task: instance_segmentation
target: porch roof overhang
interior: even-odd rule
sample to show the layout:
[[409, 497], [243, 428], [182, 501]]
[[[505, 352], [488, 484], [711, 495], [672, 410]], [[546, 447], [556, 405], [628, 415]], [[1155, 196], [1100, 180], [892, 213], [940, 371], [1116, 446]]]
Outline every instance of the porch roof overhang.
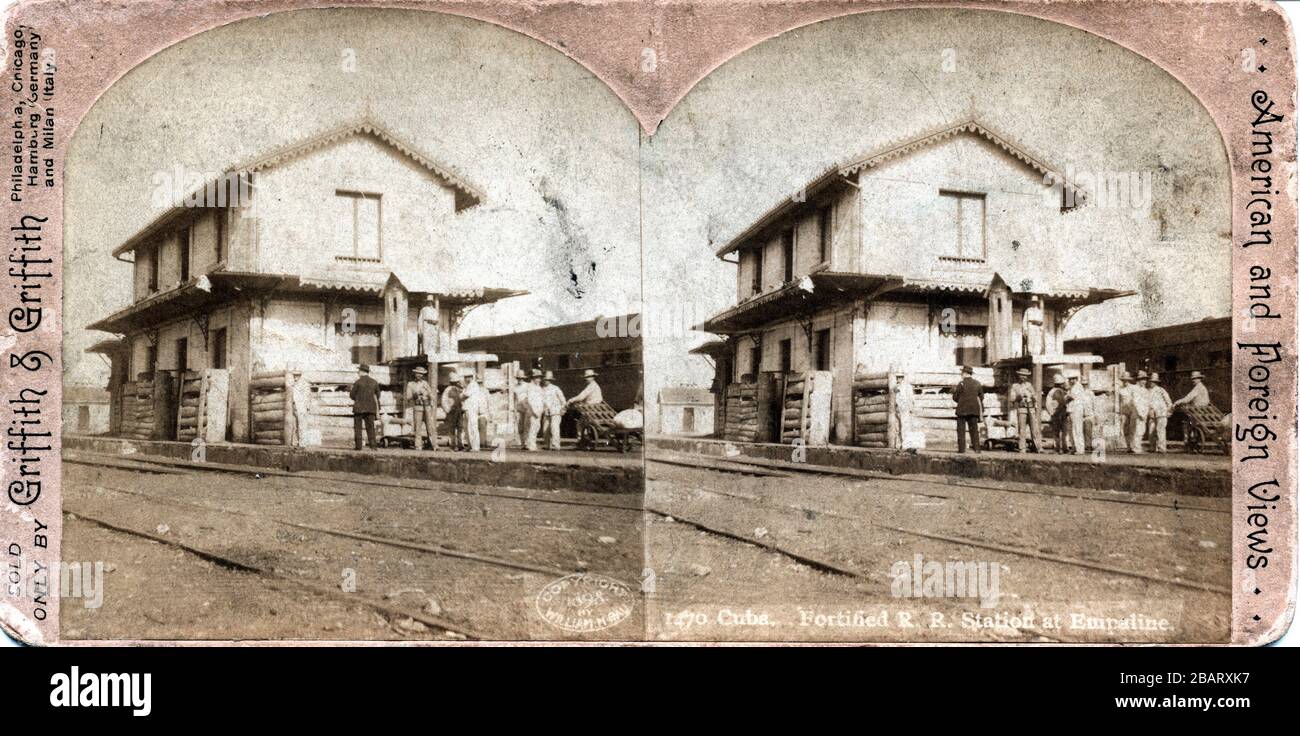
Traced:
[[810, 274], [799, 281], [789, 282], [774, 290], [749, 299], [709, 319], [693, 329], [725, 335], [743, 333], [778, 319], [802, 315], [857, 299], [872, 299], [905, 283], [901, 277], [893, 276], [821, 271]]
[[723, 356], [727, 355], [730, 351], [730, 345], [728, 341], [721, 339], [713, 339], [705, 342], [689, 351], [689, 354], [700, 355], [712, 357]]
[[195, 278], [177, 287], [150, 296], [87, 326], [87, 329], [123, 334], [159, 323], [195, 310], [231, 301], [244, 294], [272, 291], [281, 286], [287, 278], [280, 275], [224, 272], [213, 272]]
[[[122, 334], [150, 326], [187, 313], [233, 301], [241, 297], [255, 297], [278, 293], [363, 295], [378, 300], [384, 283], [353, 280], [336, 280], [305, 277], [296, 275], [217, 271], [201, 275], [180, 286], [151, 296], [89, 325], [87, 329]], [[479, 287], [475, 288], [451, 289], [438, 296], [442, 302], [456, 306], [491, 303], [505, 298], [527, 294], [524, 290]]]
[[84, 351], [90, 353], [98, 353], [103, 355], [110, 356], [125, 348], [125, 341], [119, 337], [112, 337], [98, 341]]
[[[987, 296], [989, 282], [909, 278], [897, 275], [863, 274], [822, 270], [813, 272], [799, 281], [786, 283], [777, 289], [748, 299], [698, 325], [693, 329], [725, 335], [746, 333], [775, 320], [804, 314], [857, 299], [871, 301], [889, 294], [956, 294], [979, 298]], [[1014, 293], [1019, 297], [1041, 296], [1045, 302], [1064, 307], [1080, 307], [1135, 294], [1129, 290], [1088, 287], [1084, 288], [1052, 288]]]

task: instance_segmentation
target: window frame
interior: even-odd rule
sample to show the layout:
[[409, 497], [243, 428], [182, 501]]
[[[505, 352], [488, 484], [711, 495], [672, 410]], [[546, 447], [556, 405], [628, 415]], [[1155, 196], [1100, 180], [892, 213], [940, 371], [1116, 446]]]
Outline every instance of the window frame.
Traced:
[[151, 295], [160, 291], [160, 262], [162, 244], [156, 244], [147, 250], [149, 262], [146, 267], [146, 292]]
[[819, 264], [827, 264], [831, 261], [832, 249], [832, 239], [834, 220], [834, 206], [830, 202], [821, 206], [818, 211]]
[[[955, 225], [957, 236], [957, 253], [945, 253], [938, 256], [941, 260], [965, 263], [984, 263], [987, 259], [987, 193], [941, 188], [938, 192], [938, 196], [954, 199], [956, 206], [956, 220]], [[968, 254], [964, 236], [965, 232], [964, 226], [963, 203], [968, 200], [978, 200], [980, 204], [980, 221], [979, 252], [978, 256]]]
[[795, 227], [791, 226], [784, 229], [781, 234], [782, 276], [782, 283], [788, 283], [794, 280], [797, 251], [797, 236]]
[[178, 281], [182, 284], [186, 283], [192, 275], [191, 268], [192, 245], [193, 239], [193, 228], [188, 225], [177, 230], [178, 252]]
[[[368, 263], [382, 263], [384, 254], [383, 231], [383, 194], [377, 192], [336, 188], [335, 197], [344, 197], [351, 200], [352, 218], [352, 252], [348, 254], [339, 254], [335, 257], [340, 260]], [[360, 202], [371, 199], [376, 201], [375, 244], [375, 255], [361, 255], [359, 247], [360, 241]]]
[[[834, 348], [832, 327], [827, 327], [819, 330], [814, 330], [813, 334], [814, 352], [812, 364], [815, 371], [829, 371], [834, 369], [832, 360]], [[825, 344], [823, 350], [822, 339], [823, 334], [825, 338]]]

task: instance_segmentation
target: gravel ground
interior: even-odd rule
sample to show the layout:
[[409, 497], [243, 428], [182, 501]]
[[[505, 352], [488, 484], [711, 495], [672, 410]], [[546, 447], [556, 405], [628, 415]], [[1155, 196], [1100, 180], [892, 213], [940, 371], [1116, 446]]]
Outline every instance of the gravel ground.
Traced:
[[[639, 639], [644, 628], [637, 584], [643, 564], [639, 497], [615, 499], [627, 509], [574, 505], [611, 502], [611, 495], [458, 487], [426, 484], [422, 487], [363, 485], [350, 478], [284, 478], [205, 473], [160, 474], [65, 465], [65, 514], [72, 515], [63, 540], [65, 559], [114, 560], [118, 585], [107, 585], [103, 607], [94, 611], [68, 609], [61, 624], [66, 638], [209, 638], [212, 632], [237, 631], [240, 638], [428, 639], [448, 636], [435, 622], [471, 636], [496, 639]], [[537, 595], [558, 579], [584, 570], [626, 583], [634, 595], [631, 616], [608, 628], [574, 633], [542, 620], [536, 606]], [[173, 587], [172, 576], [147, 564], [157, 553], [175, 557], [186, 584]], [[179, 548], [149, 541], [145, 536], [258, 570], [263, 574], [231, 571]], [[177, 623], [161, 628], [147, 617], [158, 607], [185, 609]], [[405, 547], [325, 533], [322, 528], [410, 543]], [[508, 561], [511, 567], [441, 553], [438, 549]], [[494, 497], [491, 493], [513, 493], [570, 504]], [[106, 531], [94, 520], [125, 531]], [[209, 604], [194, 610], [198, 598]]]
[[[647, 609], [651, 638], [924, 641], [1226, 641], [1230, 616], [1230, 517], [1226, 500], [1195, 499], [1193, 509], [1174, 498], [1093, 492], [1080, 496], [1067, 489], [988, 485], [980, 488], [901, 479], [862, 481], [810, 476], [758, 477], [650, 463], [646, 505], [673, 518], [648, 525], [647, 547], [660, 584]], [[955, 588], [937, 588], [912, 598], [914, 586], [896, 587], [900, 562], [908, 583], [919, 554], [924, 584], [928, 563], [983, 563], [988, 584], [997, 565], [996, 596], [979, 597]], [[1129, 616], [1166, 624], [1162, 630], [1120, 629]], [[682, 521], [785, 550], [789, 555], [702, 531]], [[792, 555], [839, 570], [835, 573], [796, 561]], [[1076, 618], [1110, 619], [1110, 630], [1089, 628], [1099, 622]], [[1049, 627], [1043, 619], [1060, 615], [1061, 627]], [[766, 612], [768, 623], [745, 624]]]

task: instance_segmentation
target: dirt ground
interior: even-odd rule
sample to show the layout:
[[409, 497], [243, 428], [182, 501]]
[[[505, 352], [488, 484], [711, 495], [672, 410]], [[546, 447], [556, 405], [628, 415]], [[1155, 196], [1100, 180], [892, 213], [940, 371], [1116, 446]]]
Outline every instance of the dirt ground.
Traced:
[[[146, 472], [65, 464], [63, 559], [106, 562], [102, 607], [64, 606], [62, 629], [64, 638], [233, 638], [418, 639], [445, 638], [533, 639], [637, 639], [643, 630], [639, 583], [642, 566], [642, 525], [639, 496], [466, 487], [432, 483], [417, 485], [346, 476], [286, 477], [194, 472]], [[541, 619], [537, 596], [557, 580], [584, 572], [618, 581], [632, 594], [629, 614], [606, 629], [573, 632]]]
[[[1226, 499], [1187, 499], [997, 483], [961, 486], [914, 478], [863, 481], [812, 476], [762, 477], [652, 462], [648, 465], [647, 507], [660, 512], [645, 531], [651, 567], [658, 572], [656, 593], [648, 603], [649, 638], [661, 640], [704, 639], [866, 641], [1142, 641], [1222, 642], [1228, 638], [1231, 598], [1226, 586], [1230, 579], [1229, 510]], [[997, 565], [996, 596], [979, 595], [979, 577], [968, 587], [926, 587], [934, 562], [942, 566], [944, 584], [952, 562], [984, 567], [986, 583], [993, 583], [991, 566]]]

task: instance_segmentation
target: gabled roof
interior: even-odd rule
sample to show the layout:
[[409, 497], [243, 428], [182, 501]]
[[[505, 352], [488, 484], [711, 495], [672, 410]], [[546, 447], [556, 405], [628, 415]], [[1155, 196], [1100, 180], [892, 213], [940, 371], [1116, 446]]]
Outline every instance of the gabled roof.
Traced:
[[[449, 167], [441, 164], [393, 134], [368, 116], [280, 147], [227, 169], [213, 182], [208, 182], [194, 191], [192, 197], [231, 177], [266, 170], [321, 149], [346, 138], [357, 136], [369, 136], [392, 148], [432, 174], [454, 191], [455, 197], [454, 208], [458, 212], [483, 202], [483, 193]], [[115, 257], [132, 250], [186, 213], [193, 211], [192, 207], [176, 206], [164, 212], [112, 252]]]
[[816, 176], [801, 190], [804, 195], [801, 202], [789, 197], [784, 198], [748, 227], [717, 250], [716, 255], [721, 257], [740, 249], [751, 239], [788, 213], [805, 206], [817, 194], [837, 182], [841, 182], [867, 169], [875, 167], [962, 134], [973, 134], [988, 140], [1012, 157], [1044, 176], [1051, 174], [1080, 204], [1086, 200], [1086, 192], [1065, 179], [1061, 170], [1050, 166], [1037, 156], [970, 116], [956, 123], [950, 123], [885, 145], [825, 170]]
[[935, 144], [943, 142], [963, 133], [975, 134], [991, 142], [1012, 157], [1020, 161], [1038, 173], [1046, 176], [1050, 174], [1057, 177], [1067, 189], [1075, 194], [1078, 199], [1084, 199], [1086, 193], [1065, 181], [1060, 169], [1054, 168], [1022, 147], [972, 117], [952, 124], [947, 124], [908, 138], [890, 143], [862, 155], [839, 167], [840, 174], [846, 176], [877, 166]]

